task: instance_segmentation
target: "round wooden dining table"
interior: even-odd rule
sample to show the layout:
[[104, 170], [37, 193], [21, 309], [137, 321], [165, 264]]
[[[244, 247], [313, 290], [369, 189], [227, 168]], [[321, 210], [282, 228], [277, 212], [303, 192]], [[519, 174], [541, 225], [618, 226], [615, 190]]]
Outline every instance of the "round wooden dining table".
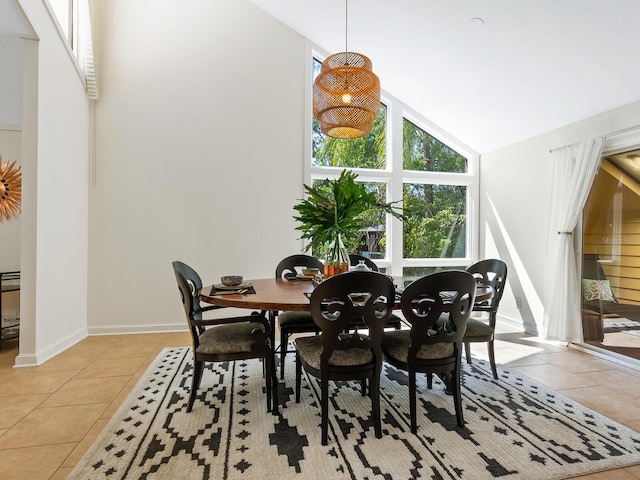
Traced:
[[[229, 307], [265, 311], [273, 327], [270, 333], [272, 342], [275, 346], [275, 336], [274, 313], [280, 311], [310, 311], [310, 304], [308, 296], [313, 291], [314, 287], [313, 281], [300, 279], [288, 280], [281, 278], [270, 278], [246, 281], [256, 293], [229, 293], [229, 291], [221, 291], [211, 286], [206, 286], [201, 289], [200, 298], [203, 302], [223, 307]], [[487, 301], [493, 296], [494, 292], [491, 286], [477, 284], [475, 302]], [[445, 392], [451, 393], [450, 380], [444, 374], [440, 376], [445, 384]], [[400, 309], [399, 294], [395, 300], [395, 309]], [[274, 363], [276, 350], [273, 349]]]
[[[204, 286], [200, 293], [200, 298], [203, 302], [223, 307], [231, 307], [267, 311], [310, 311], [310, 304], [307, 295], [313, 291], [314, 287], [313, 282], [308, 280], [287, 280], [279, 278], [248, 280], [256, 293], [231, 293], [216, 291], [212, 292], [213, 286]], [[477, 285], [475, 302], [488, 301], [493, 295], [493, 290], [490, 286]], [[400, 303], [396, 298], [396, 308], [400, 309]]]
[[256, 293], [233, 294], [217, 291], [212, 293], [213, 286], [206, 286], [202, 288], [200, 295], [201, 301], [219, 306], [271, 311], [308, 311], [310, 307], [309, 301], [306, 295], [314, 290], [313, 282], [309, 280], [287, 280], [280, 278], [248, 280]]

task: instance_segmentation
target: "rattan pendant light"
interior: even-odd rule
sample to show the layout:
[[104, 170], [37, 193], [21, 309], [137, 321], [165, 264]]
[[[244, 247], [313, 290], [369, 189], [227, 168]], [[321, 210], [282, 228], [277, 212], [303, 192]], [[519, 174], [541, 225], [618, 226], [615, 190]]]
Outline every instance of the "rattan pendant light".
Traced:
[[347, 20], [348, 0], [345, 0], [345, 51], [328, 56], [322, 64], [321, 71], [314, 82], [313, 91], [313, 115], [320, 122], [321, 130], [325, 135], [336, 138], [356, 138], [364, 136], [370, 132], [373, 122], [378, 116], [380, 108], [380, 85], [378, 77], [372, 72], [372, 64], [369, 58], [359, 53], [349, 52], [347, 46]]

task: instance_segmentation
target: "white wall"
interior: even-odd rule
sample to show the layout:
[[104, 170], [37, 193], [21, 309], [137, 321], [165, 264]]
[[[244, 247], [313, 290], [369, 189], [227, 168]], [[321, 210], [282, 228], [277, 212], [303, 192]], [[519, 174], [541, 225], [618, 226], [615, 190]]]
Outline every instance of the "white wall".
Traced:
[[20, 354], [16, 360], [17, 365], [37, 364], [62, 351], [86, 334], [87, 303], [88, 201], [89, 104], [84, 91], [84, 87], [73, 60], [50, 15], [44, 0], [21, 0], [21, 4], [40, 41], [25, 40], [23, 61], [24, 65], [23, 84], [23, 209], [21, 235], [21, 267], [22, 273]]
[[199, 271], [205, 284], [219, 281], [220, 275], [236, 273], [249, 278], [272, 276], [278, 260], [302, 248], [292, 217], [296, 200], [302, 197], [305, 71], [305, 40], [245, 0], [191, 0], [187, 9], [182, 2], [159, 2], [155, 0], [109, 0], [100, 2], [98, 67], [101, 96], [97, 105], [97, 159], [96, 184], [90, 190], [89, 332], [94, 333], [186, 328], [170, 262], [179, 258]]
[[[199, 270], [206, 284], [224, 274], [237, 272], [248, 277], [271, 276], [277, 260], [301, 248], [292, 218], [292, 206], [301, 195], [304, 127], [305, 58], [304, 39], [244, 0], [193, 0], [189, 10], [175, 2], [107, 0], [100, 1], [98, 67], [101, 92], [97, 113], [97, 159], [96, 184], [90, 188], [89, 277], [89, 332], [101, 333], [183, 328], [184, 322], [169, 262], [179, 258]], [[487, 154], [481, 158], [481, 257], [499, 256], [509, 263], [509, 284], [500, 315], [531, 332], [540, 331], [542, 323], [551, 156], [548, 150], [592, 136], [612, 132], [637, 123], [640, 105], [631, 105]], [[516, 309], [516, 296], [523, 304]]]
[[[553, 207], [550, 203], [550, 194], [553, 157], [549, 150], [596, 136], [609, 134], [638, 125], [640, 117], [640, 102], [638, 102], [564, 127], [482, 156], [480, 162], [481, 181], [480, 186], [480, 223], [481, 257], [492, 257], [497, 256], [506, 260], [509, 266], [508, 279], [508, 288], [502, 300], [499, 316], [531, 333], [541, 333], [544, 313], [545, 268], [549, 211]], [[522, 299], [522, 308], [516, 309], [515, 297]]]
[[21, 87], [22, 81], [21, 58], [22, 54], [21, 47], [21, 41], [19, 37], [15, 35], [4, 35], [0, 34], [0, 63], [2, 71], [0, 75], [0, 125], [8, 125], [19, 126], [21, 123]]
[[[0, 272], [7, 271], [16, 271], [20, 269], [20, 225], [21, 215], [18, 214], [17, 217], [13, 217], [9, 220], [4, 219], [0, 224]], [[15, 161], [17, 166], [21, 165], [21, 142], [22, 140], [21, 131], [15, 127], [4, 127], [0, 124], [0, 163], [8, 160], [10, 164]], [[3, 87], [0, 84], [0, 93]]]

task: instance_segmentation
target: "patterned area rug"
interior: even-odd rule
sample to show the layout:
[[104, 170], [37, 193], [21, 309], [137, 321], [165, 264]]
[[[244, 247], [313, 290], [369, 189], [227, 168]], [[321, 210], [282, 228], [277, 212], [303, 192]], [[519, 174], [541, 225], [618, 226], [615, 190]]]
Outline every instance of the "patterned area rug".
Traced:
[[618, 322], [604, 322], [603, 327], [605, 333], [611, 332], [615, 332], [629, 330], [640, 330], [640, 322], [634, 321], [628, 321], [624, 319], [620, 319], [622, 320]]
[[407, 376], [402, 372], [386, 365], [382, 380], [383, 439], [376, 439], [369, 419], [370, 401], [361, 395], [358, 382], [338, 382], [331, 387], [329, 445], [320, 446], [320, 415], [318, 382], [304, 376], [301, 403], [295, 404], [293, 363], [280, 391], [280, 416], [267, 415], [261, 364], [258, 360], [210, 365], [203, 375], [201, 388], [192, 413], [185, 413], [192, 365], [189, 347], [165, 349], [156, 359], [68, 479], [338, 479], [482, 479], [505, 478], [552, 480], [640, 463], [640, 434], [608, 419], [515, 372], [500, 368], [500, 381], [494, 381], [485, 362], [477, 357], [472, 365], [463, 364], [463, 402], [466, 427], [458, 428], [451, 399], [437, 381], [429, 392], [423, 375], [419, 377], [418, 436], [409, 433]]

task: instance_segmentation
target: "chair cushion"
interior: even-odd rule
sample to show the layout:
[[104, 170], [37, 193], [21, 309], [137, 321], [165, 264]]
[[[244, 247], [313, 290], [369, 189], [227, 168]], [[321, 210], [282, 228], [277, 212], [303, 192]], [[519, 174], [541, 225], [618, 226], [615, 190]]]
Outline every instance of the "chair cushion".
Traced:
[[[329, 360], [329, 366], [355, 366], [367, 364], [373, 362], [373, 355], [370, 349], [354, 348], [343, 350], [335, 350]], [[301, 358], [314, 369], [321, 370], [320, 357], [322, 352], [321, 335], [315, 335], [317, 336], [303, 337], [295, 340], [296, 349]]]
[[289, 329], [305, 328], [310, 329], [317, 329], [317, 328], [311, 316], [310, 312], [300, 312], [286, 311], [278, 314], [277, 318], [279, 327]]
[[[404, 363], [408, 363], [408, 351], [411, 342], [409, 330], [394, 331], [385, 332], [383, 337], [382, 348], [386, 355], [396, 360]], [[453, 356], [454, 352], [454, 344], [446, 342], [440, 342], [429, 345], [423, 345], [417, 354], [417, 358], [423, 360], [428, 360], [445, 358]]]
[[258, 329], [264, 331], [264, 327], [261, 323], [251, 322], [241, 322], [215, 326], [207, 329], [199, 336], [200, 343], [195, 352], [203, 354], [224, 354], [246, 352], [251, 352], [255, 344], [255, 338], [250, 334], [253, 330]]
[[478, 319], [474, 318], [468, 318], [467, 324], [464, 338], [465, 340], [474, 338], [487, 339], [485, 340], [479, 340], [482, 341], [489, 341], [491, 338], [494, 332], [490, 325]]

